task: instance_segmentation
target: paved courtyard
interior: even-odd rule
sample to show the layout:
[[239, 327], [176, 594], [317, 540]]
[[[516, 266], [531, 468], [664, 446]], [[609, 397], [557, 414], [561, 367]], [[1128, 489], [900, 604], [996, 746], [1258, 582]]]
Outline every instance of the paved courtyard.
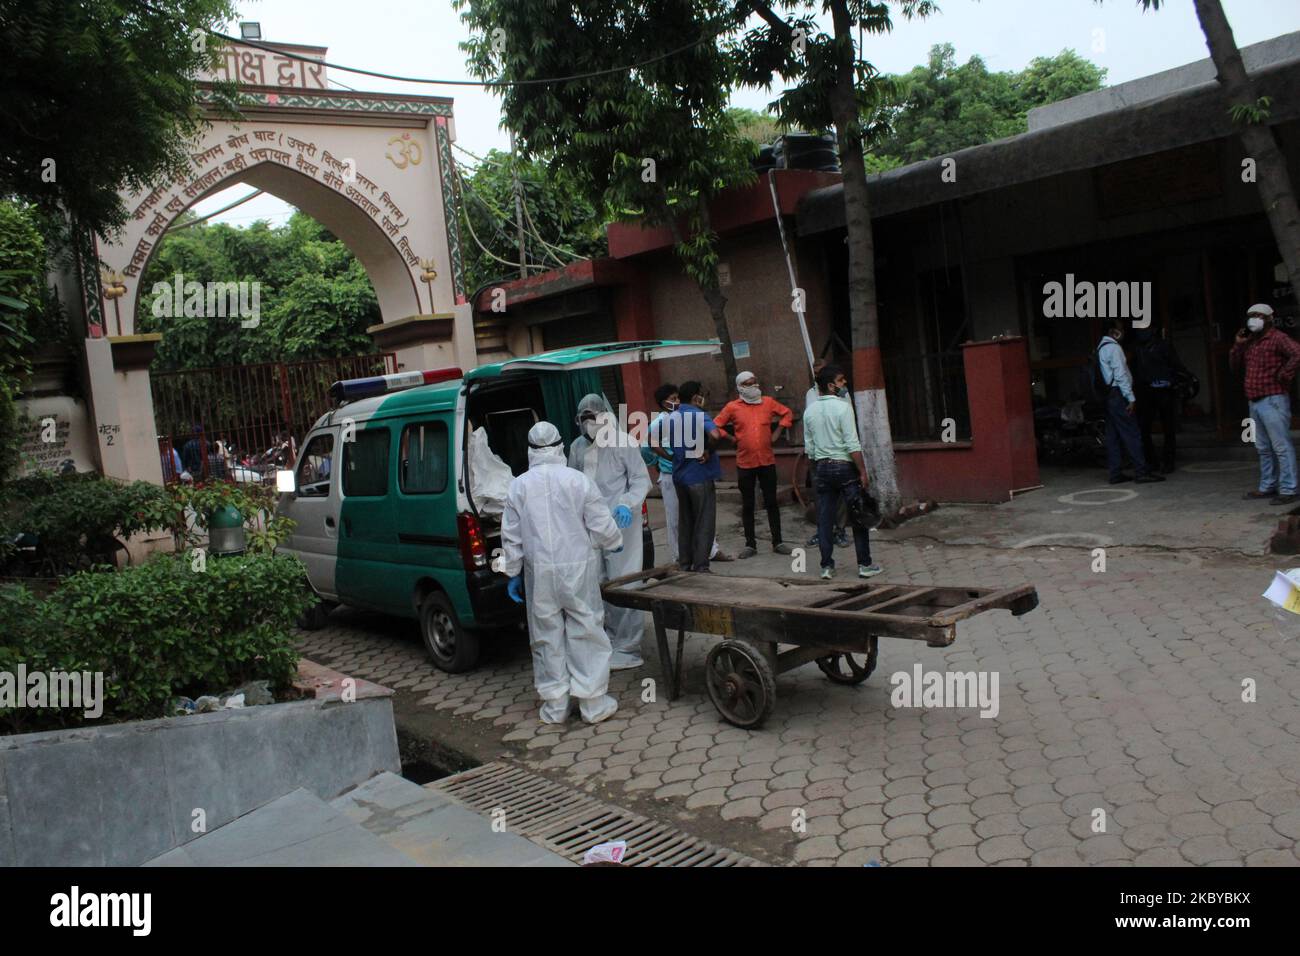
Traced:
[[[342, 608], [323, 631], [302, 635], [302, 653], [339, 670], [395, 687], [403, 699], [450, 715], [450, 728], [496, 735], [519, 763], [614, 800], [645, 808], [709, 838], [771, 861], [815, 865], [1188, 865], [1297, 865], [1300, 833], [1300, 617], [1288, 628], [1259, 596], [1283, 561], [1223, 551], [1107, 548], [1105, 573], [1095, 573], [1088, 548], [943, 545], [919, 535], [924, 517], [901, 531], [876, 535], [874, 551], [888, 582], [986, 586], [1036, 584], [1041, 606], [1020, 619], [998, 610], [963, 623], [951, 648], [933, 649], [912, 641], [882, 640], [876, 672], [858, 688], [830, 684], [813, 663], [779, 676], [777, 709], [762, 730], [743, 731], [722, 722], [706, 696], [700, 671], [711, 637], [688, 639], [685, 690], [679, 700], [643, 702], [643, 679], [659, 677], [652, 636], [645, 641], [646, 668], [612, 676], [621, 711], [601, 726], [539, 724], [523, 634], [496, 641], [475, 673], [447, 676], [428, 664], [412, 623]], [[1001, 706], [996, 717], [981, 717], [976, 709], [894, 708], [889, 677], [920, 662], [927, 671], [979, 671], [998, 674]], [[789, 559], [770, 556], [716, 566], [719, 573], [789, 574]], [[841, 549], [837, 557], [844, 568], [853, 552]]]

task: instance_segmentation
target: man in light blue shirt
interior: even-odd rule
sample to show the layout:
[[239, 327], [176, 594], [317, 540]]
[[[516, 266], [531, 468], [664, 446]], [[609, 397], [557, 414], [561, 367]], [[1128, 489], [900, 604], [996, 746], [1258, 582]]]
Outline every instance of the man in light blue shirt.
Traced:
[[[1096, 351], [1102, 379], [1107, 388], [1105, 400], [1107, 457], [1110, 485], [1134, 480], [1138, 483], [1163, 482], [1165, 477], [1148, 472], [1142, 447], [1140, 431], [1135, 417], [1136, 403], [1132, 378], [1121, 344], [1124, 334], [1123, 324], [1117, 320], [1111, 320]], [[1126, 451], [1136, 470], [1136, 480], [1122, 472], [1123, 455]]]
[[[828, 580], [834, 576], [833, 527], [836, 514], [842, 499], [852, 505], [866, 492], [869, 482], [852, 408], [840, 398], [848, 392], [845, 377], [839, 368], [828, 364], [816, 375], [820, 397], [805, 414], [803, 422], [806, 452], [812, 465], [817, 496], [818, 539], [821, 561], [821, 579]], [[869, 530], [854, 524], [853, 531], [859, 577], [868, 578], [880, 573], [882, 568], [871, 560]]]

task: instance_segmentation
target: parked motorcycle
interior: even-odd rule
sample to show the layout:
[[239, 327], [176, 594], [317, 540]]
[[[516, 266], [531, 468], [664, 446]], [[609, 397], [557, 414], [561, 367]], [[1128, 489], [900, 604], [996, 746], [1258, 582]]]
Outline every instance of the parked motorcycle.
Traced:
[[1040, 461], [1051, 464], [1095, 465], [1104, 460], [1106, 423], [1104, 409], [1099, 403], [1078, 399], [1058, 405], [1045, 404], [1034, 409], [1035, 438]]

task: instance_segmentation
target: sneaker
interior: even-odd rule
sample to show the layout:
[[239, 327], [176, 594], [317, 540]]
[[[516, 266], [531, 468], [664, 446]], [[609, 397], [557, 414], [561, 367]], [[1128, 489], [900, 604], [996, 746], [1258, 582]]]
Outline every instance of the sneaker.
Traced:
[[794, 552], [791, 546], [782, 542], [773, 545], [773, 551], [778, 554], [785, 555], [790, 555]]
[[1293, 503], [1300, 499], [1300, 495], [1294, 494], [1287, 495], [1283, 494], [1274, 498], [1270, 503], [1272, 505], [1288, 505]]
[[858, 574], [860, 578], [870, 578], [882, 573], [883, 568], [875, 563], [868, 565], [859, 565]]
[[819, 542], [819, 535], [815, 532], [809, 539], [806, 546], [810, 548], [817, 547]]
[[1253, 490], [1245, 493], [1242, 496], [1244, 500], [1254, 500], [1271, 498], [1276, 497], [1278, 493], [1276, 490], [1270, 491], [1257, 491]]
[[821, 580], [831, 580], [834, 576], [834, 568], [822, 568], [820, 575]]
[[1163, 482], [1166, 480], [1164, 476], [1153, 473], [1147, 473], [1136, 477], [1135, 482], [1140, 484], [1145, 483], [1154, 483]]
[[836, 531], [835, 538], [835, 547], [847, 547], [849, 543], [849, 538], [846, 530], [841, 528]]
[[[742, 560], [754, 557], [757, 553], [756, 547], [747, 546], [741, 550], [737, 556], [738, 559]], [[713, 560], [719, 560], [716, 556]]]
[[1134, 479], [1130, 476], [1125, 474], [1121, 474], [1109, 479], [1109, 484], [1113, 485], [1128, 482]]

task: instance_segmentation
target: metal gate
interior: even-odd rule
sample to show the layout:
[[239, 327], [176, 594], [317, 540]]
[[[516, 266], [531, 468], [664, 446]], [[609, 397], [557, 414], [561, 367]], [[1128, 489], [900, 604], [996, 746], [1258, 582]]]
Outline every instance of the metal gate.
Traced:
[[339, 380], [397, 372], [396, 354], [388, 353], [297, 362], [215, 367], [151, 374], [152, 394], [164, 479], [169, 483], [187, 474], [195, 480], [220, 479], [273, 482], [276, 468], [292, 466], [298, 443], [318, 417], [330, 407], [329, 386]]

